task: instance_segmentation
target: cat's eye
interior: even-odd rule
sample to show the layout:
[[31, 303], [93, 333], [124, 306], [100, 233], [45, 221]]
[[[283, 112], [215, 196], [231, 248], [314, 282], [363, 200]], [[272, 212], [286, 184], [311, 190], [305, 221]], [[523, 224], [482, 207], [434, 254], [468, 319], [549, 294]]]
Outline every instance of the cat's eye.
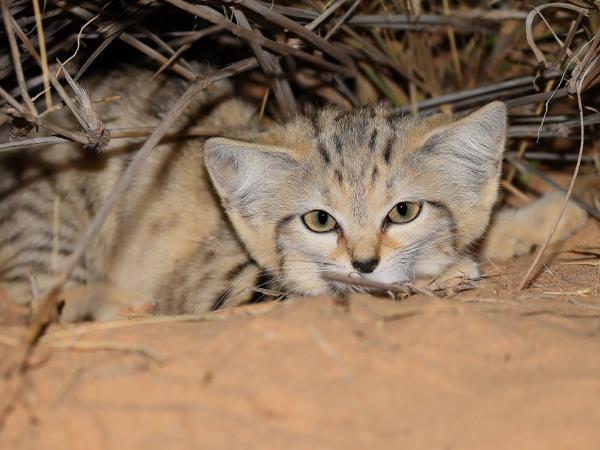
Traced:
[[393, 223], [400, 224], [407, 223], [415, 219], [419, 213], [421, 209], [421, 204], [418, 202], [400, 202], [394, 206], [387, 216], [387, 220]]
[[337, 222], [331, 215], [326, 212], [322, 210], [313, 210], [303, 215], [302, 218], [303, 223], [311, 230], [318, 233], [322, 233], [332, 231], [337, 227]]

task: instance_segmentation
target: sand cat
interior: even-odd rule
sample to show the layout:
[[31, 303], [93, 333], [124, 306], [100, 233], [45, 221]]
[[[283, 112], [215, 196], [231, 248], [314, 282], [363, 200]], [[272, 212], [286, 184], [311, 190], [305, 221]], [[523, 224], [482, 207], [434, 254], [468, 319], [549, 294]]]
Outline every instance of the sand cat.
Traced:
[[[401, 283], [419, 280], [442, 282], [459, 274], [466, 277], [478, 276], [477, 258], [471, 255], [472, 246], [485, 234], [496, 201], [506, 136], [506, 107], [496, 101], [463, 118], [404, 116], [385, 106], [364, 106], [352, 109], [324, 108], [261, 132], [237, 132], [237, 139], [182, 140], [163, 144], [156, 148], [71, 277], [69, 287], [106, 285], [153, 303], [155, 313], [200, 313], [251, 301], [264, 293], [262, 288], [294, 295], [344, 292], [349, 286], [323, 278], [324, 272], [359, 276], [384, 283]], [[99, 154], [71, 144], [39, 147], [3, 155], [0, 164], [0, 283], [10, 298], [23, 302], [32, 298], [32, 284], [44, 292], [105, 198], [141, 143], [115, 139]], [[186, 83], [172, 78], [149, 84], [150, 72], [128, 67], [91, 82], [93, 96], [121, 95], [121, 102], [96, 106], [100, 117], [109, 128], [153, 126], [183, 92]], [[506, 258], [538, 246], [557, 211], [561, 196], [552, 196], [521, 211], [501, 212], [490, 232], [490, 244], [483, 246], [485, 256]], [[180, 129], [197, 125], [247, 127], [253, 124], [254, 108], [232, 97], [231, 85], [224, 83], [200, 94], [179, 121]], [[584, 212], [572, 205], [558, 233], [564, 238], [587, 220]], [[518, 230], [534, 223], [537, 233], [529, 235]], [[104, 289], [97, 290], [92, 301], [102, 305]]]

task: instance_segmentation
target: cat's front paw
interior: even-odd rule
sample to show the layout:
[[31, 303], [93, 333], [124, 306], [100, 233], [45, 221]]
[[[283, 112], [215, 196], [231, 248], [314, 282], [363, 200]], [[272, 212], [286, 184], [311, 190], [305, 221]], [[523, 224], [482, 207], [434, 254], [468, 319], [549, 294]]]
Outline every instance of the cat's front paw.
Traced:
[[479, 269], [477, 263], [471, 259], [464, 257], [441, 274], [424, 286], [433, 291], [444, 291], [447, 293], [455, 293], [474, 288], [473, 287], [473, 283], [480, 275]]

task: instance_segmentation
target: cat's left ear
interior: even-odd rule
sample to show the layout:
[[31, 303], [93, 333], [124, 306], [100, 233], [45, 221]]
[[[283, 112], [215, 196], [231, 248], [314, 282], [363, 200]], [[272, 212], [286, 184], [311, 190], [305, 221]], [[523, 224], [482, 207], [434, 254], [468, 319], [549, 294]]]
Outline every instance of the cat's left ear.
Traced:
[[507, 111], [504, 103], [496, 101], [489, 104], [461, 119], [449, 125], [430, 131], [420, 151], [425, 154], [442, 156], [458, 168], [462, 168], [466, 172], [465, 175], [474, 175], [482, 180], [491, 176], [498, 174], [501, 161], [505, 146], [507, 122]]
[[223, 138], [213, 138], [206, 141], [204, 148], [205, 163], [210, 176], [221, 198], [229, 204], [236, 204], [240, 206], [246, 203], [261, 203], [261, 201], [268, 201], [281, 187], [281, 183], [298, 167], [298, 163], [283, 150], [266, 146]]

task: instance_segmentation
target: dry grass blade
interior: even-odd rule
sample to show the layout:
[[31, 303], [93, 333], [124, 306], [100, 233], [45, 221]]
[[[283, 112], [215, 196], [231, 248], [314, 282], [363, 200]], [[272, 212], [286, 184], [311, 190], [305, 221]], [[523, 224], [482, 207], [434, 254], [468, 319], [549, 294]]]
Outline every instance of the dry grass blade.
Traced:
[[[53, 74], [48, 71], [47, 75], [66, 106], [70, 109], [74, 116], [80, 124], [85, 134], [86, 138], [81, 138], [75, 134], [63, 129], [59, 129], [56, 126], [52, 127], [46, 122], [38, 118], [36, 122], [38, 125], [47, 127], [54, 131], [75, 141], [83, 143], [86, 147], [100, 150], [105, 147], [110, 139], [110, 133], [104, 130], [102, 122], [99, 120], [95, 112], [92, 101], [87, 92], [79, 86], [70, 76], [68, 72], [62, 64], [58, 62], [62, 72], [75, 94], [73, 101]], [[44, 64], [41, 56], [34, 47], [20, 27], [13, 20], [13, 25], [17, 34], [29, 51], [31, 55], [43, 70]]]
[[475, 22], [459, 18], [446, 15], [424, 14], [417, 15], [405, 14], [374, 14], [372, 15], [357, 15], [348, 21], [348, 25], [355, 27], [378, 27], [399, 30], [408, 30], [415, 31], [432, 30], [444, 27], [451, 27], [457, 31], [462, 33], [469, 32], [479, 32], [485, 34], [489, 34], [490, 30]]
[[[173, 48], [160, 37], [155, 33], [152, 32], [141, 25], [136, 25], [133, 29], [140, 31], [142, 34], [153, 42], [157, 44], [159, 48], [160, 48], [168, 54], [170, 54], [169, 61], [177, 52]], [[179, 64], [191, 72], [195, 72], [194, 68], [185, 60], [181, 57], [177, 57]], [[187, 45], [183, 45], [184, 49]], [[167, 64], [171, 66], [171, 63]]]
[[170, 323], [198, 322], [223, 320], [223, 317], [215, 313], [207, 314], [196, 314], [165, 316], [155, 316], [125, 320], [116, 320], [111, 322], [93, 323], [78, 325], [68, 329], [54, 332], [43, 336], [40, 340], [41, 344], [49, 345], [57, 341], [79, 337], [94, 332], [112, 330], [131, 327]]
[[304, 27], [309, 30], [313, 30], [315, 29], [337, 10], [340, 6], [346, 2], [346, 0], [337, 0], [311, 22]]
[[223, 28], [217, 25], [213, 25], [199, 31], [191, 33], [190, 35], [169, 41], [170, 45], [175, 46], [179, 46], [193, 43], [205, 37], [222, 30]]
[[[32, 117], [26, 114], [22, 107], [14, 105], [16, 101], [11, 97], [5, 91], [0, 93], [16, 110], [19, 116], [29, 122], [30, 126], [36, 125], [50, 130], [75, 142], [79, 142], [85, 145], [89, 143], [86, 138], [49, 122], [40, 116]], [[40, 56], [23, 31], [17, 23], [12, 18], [9, 18], [14, 31], [29, 51], [30, 54], [40, 67], [42, 67], [42, 61]], [[52, 74], [49, 71], [48, 74], [52, 79], [56, 80]]]
[[[168, 59], [160, 53], [133, 36], [125, 32], [120, 32], [117, 38], [162, 64], [166, 63]], [[56, 4], [61, 7], [84, 20], [88, 21], [95, 16], [79, 6], [73, 6], [63, 1], [57, 1]], [[191, 81], [196, 78], [196, 74], [176, 63], [169, 66], [169, 68], [179, 75]]]
[[62, 86], [54, 76], [53, 74], [49, 72], [50, 79], [54, 87], [59, 94], [63, 101], [67, 106], [84, 130], [86, 126], [86, 118], [83, 117], [79, 109], [75, 106], [74, 102], [72, 102], [70, 97]]
[[20, 103], [5, 90], [0, 86], [0, 96], [17, 111], [22, 114], [24, 114], [24, 110]]
[[2, 0], [0, 4], [4, 25], [9, 42], [14, 68], [22, 97], [29, 110], [33, 117], [37, 116], [37, 111], [33, 102], [29, 96], [21, 63], [21, 59], [13, 28], [11, 21], [12, 17], [8, 7], [8, 1]]
[[551, 231], [538, 251], [534, 260], [522, 280], [519, 286], [519, 290], [523, 289], [528, 285], [535, 270], [536, 270], [541, 259], [555, 232], [566, 209], [573, 190], [574, 186], [579, 170], [583, 153], [585, 131], [584, 124], [583, 107], [581, 99], [581, 85], [582, 85], [587, 73], [584, 73], [578, 84], [577, 97], [581, 123], [580, 132], [580, 145], [577, 163], [575, 168], [559, 214]]
[[[508, 137], [530, 137], [538, 139], [544, 137], [567, 137], [573, 135], [571, 128], [579, 128], [580, 124], [579, 120], [576, 121], [565, 119], [559, 123], [546, 125], [515, 125], [509, 126], [508, 133]], [[537, 152], [538, 155], [544, 154], [547, 155], [545, 159], [564, 160], [577, 160], [577, 156], [571, 155], [554, 154], [547, 152]], [[584, 126], [594, 125], [600, 123], [600, 113], [587, 115], [584, 119]], [[518, 157], [529, 157], [523, 152], [517, 152]], [[586, 157], [583, 159], [591, 161], [591, 157]]]
[[521, 96], [517, 98], [506, 100], [505, 102], [508, 108], [514, 108], [518, 107], [546, 101], [552, 98], [556, 100], [570, 95], [569, 88], [565, 87], [554, 91], [544, 92], [536, 94]]
[[393, 60], [379, 50], [366, 39], [346, 25], [342, 25], [342, 29], [362, 46], [362, 52], [370, 58], [381, 64], [387, 65], [395, 70], [404, 78], [425, 90], [426, 88], [423, 83], [404, 67]]
[[[120, 100], [121, 96], [105, 96], [103, 97], [95, 97], [90, 99], [91, 102], [95, 104], [98, 103], [112, 102]], [[57, 103], [51, 108], [42, 112], [38, 117], [43, 118], [48, 115], [56, 111], [63, 109], [66, 105], [62, 101]], [[72, 100], [74, 101], [77, 99], [73, 98]]]
[[527, 195], [517, 188], [510, 183], [505, 180], [501, 180], [500, 184], [502, 188], [506, 190], [510, 193], [521, 199], [524, 203], [529, 203], [531, 200]]
[[[290, 119], [297, 113], [298, 109], [292, 90], [279, 63], [278, 59], [255, 44], [250, 44], [254, 52], [259, 63], [264, 71], [266, 76], [272, 80], [272, 88], [279, 106], [285, 118]], [[239, 24], [244, 28], [251, 30], [250, 24], [241, 10], [235, 9], [234, 14]]]
[[[155, 361], [160, 361], [160, 359], [152, 350], [145, 346], [136, 344], [131, 344], [122, 342], [105, 340], [101, 341], [96, 341], [86, 340], [88, 341], [64, 342], [58, 342], [50, 341], [43, 344], [49, 347], [70, 350], [87, 351], [119, 351], [129, 353], [137, 353]], [[20, 346], [20, 341], [17, 337], [0, 335], [0, 344], [13, 347]]]
[[266, 19], [275, 23], [285, 29], [289, 30], [325, 53], [330, 55], [342, 63], [349, 68], [353, 68], [354, 64], [353, 60], [350, 58], [337, 46], [320, 37], [309, 29], [300, 25], [281, 14], [262, 4], [254, 0], [226, 0], [226, 3], [234, 3], [239, 4], [260, 15]]
[[359, 5], [361, 0], [355, 0], [354, 4], [347, 10], [344, 14], [327, 33], [324, 40], [329, 40], [336, 32], [348, 19], [354, 12]]
[[153, 81], [158, 76], [166, 69], [170, 66], [186, 51], [190, 48], [191, 44], [184, 44], [176, 51], [169, 58], [166, 62], [162, 64], [152, 76], [150, 81]]
[[[43, 145], [57, 144], [73, 142], [79, 142], [85, 145], [89, 142], [82, 136], [75, 134], [44, 121], [40, 126], [44, 127], [64, 137], [56, 136], [47, 136], [37, 137], [19, 140], [15, 140], [0, 144], [0, 152], [11, 151]], [[224, 137], [229, 136], [233, 137], [238, 135], [238, 133], [251, 130], [250, 128], [238, 127], [234, 128], [226, 127], [218, 127], [199, 126], [192, 127], [183, 131], [178, 128], [173, 128], [167, 131], [163, 136], [163, 140], [170, 139], [177, 139], [193, 137], [213, 137], [220, 136]], [[110, 134], [111, 140], [117, 139], [142, 138], [150, 136], [156, 127], [144, 127], [142, 128], [128, 128], [106, 129]]]
[[[467, 89], [426, 100], [420, 101], [417, 105], [419, 110], [428, 110], [446, 104], [452, 105], [469, 99], [474, 104], [483, 104], [489, 96], [489, 98], [507, 97], [517, 89], [525, 87], [530, 89], [536, 79], [531, 76], [526, 76], [512, 79], [470, 89]], [[543, 100], [536, 100], [537, 96], [531, 99], [526, 96], [506, 101], [509, 106], [519, 106], [545, 100], [550, 97], [551, 93], [533, 94], [539, 96], [543, 96]], [[562, 71], [546, 71], [542, 78], [547, 79], [559, 78], [562, 74]], [[411, 107], [405, 106], [400, 109], [400, 111], [409, 111]], [[567, 95], [566, 90], [564, 95]]]
[[46, 107], [48, 109], [52, 107], [52, 96], [50, 90], [50, 83], [48, 73], [49, 72], [47, 58], [44, 32], [39, 3], [39, 0], [33, 0], [33, 5], [38, 36], [38, 41], [42, 63], [43, 82], [45, 95]]
[[[458, 84], [462, 84], [462, 73], [460, 61], [458, 53], [456, 41], [454, 31], [450, 26], [447, 30], [448, 38], [450, 45], [452, 57], [452, 61], [454, 66], [454, 70], [456, 74]], [[443, 0], [443, 9], [445, 14], [450, 15], [450, 8], [448, 0]]]
[[8, 142], [6, 143], [0, 144], [0, 152], [11, 151], [20, 149], [25, 148], [30, 148], [35, 146], [55, 144], [73, 142], [72, 140], [60, 137], [54, 136], [50, 136], [48, 137], [39, 137], [27, 139], [21, 141], [17, 140]]
[[58, 342], [49, 344], [50, 347], [82, 351], [117, 351], [129, 353], [137, 353], [152, 360], [157, 362], [161, 360], [151, 349], [145, 346], [114, 341], [82, 341], [78, 342]]
[[78, 142], [84, 145], [89, 145], [89, 140], [85, 136], [81, 135], [54, 124], [45, 119], [39, 119], [35, 120], [35, 124], [41, 127], [51, 131], [56, 134], [64, 137], [68, 140], [74, 142]]
[[111, 136], [109, 130], [105, 129], [104, 125], [97, 115], [94, 107], [94, 103], [91, 98], [88, 92], [74, 81], [64, 66], [60, 65], [67, 82], [75, 94], [75, 98], [73, 104], [84, 121], [83, 125], [83, 130], [88, 140], [88, 144], [86, 144], [86, 148], [95, 150], [99, 152], [107, 146]]
[[113, 41], [119, 37], [119, 33], [106, 38], [96, 49], [79, 69], [74, 78], [75, 81], [78, 81], [80, 78], [91, 65], [100, 55]]
[[288, 54], [307, 61], [331, 71], [342, 73], [348, 75], [352, 75], [353, 71], [347, 67], [331, 63], [323, 59], [300, 50], [288, 45], [268, 39], [234, 24], [223, 16], [213, 9], [202, 5], [193, 5], [182, 0], [163, 0], [183, 10], [207, 20], [228, 30], [237, 36], [249, 42], [285, 55]]
[[572, 43], [576, 33], [580, 27], [582, 20], [584, 16], [582, 13], [579, 13], [576, 20], [572, 21], [566, 38], [564, 44], [561, 48], [557, 56], [556, 61], [551, 66], [555, 68], [559, 68], [567, 54]]
[[584, 78], [582, 87], [580, 89], [583, 91], [598, 83], [598, 76], [600, 72], [600, 50], [600, 29], [599, 27], [593, 37], [587, 42], [592, 44], [580, 62], [574, 70], [571, 78], [567, 84], [571, 93], [577, 93], [579, 87], [578, 84], [580, 79]]
[[149, 46], [137, 39], [126, 33], [122, 33], [119, 37], [120, 40], [141, 51], [156, 60], [160, 63], [167, 66], [175, 72], [187, 79], [192, 80], [195, 78], [196, 74], [176, 63], [171, 64], [168, 57], [167, 58]]
[[526, 29], [527, 42], [536, 57], [537, 61], [545, 67], [548, 66], [546, 59], [542, 51], [538, 47], [533, 36], [533, 21], [537, 15], [541, 15], [542, 10], [549, 7], [556, 8], [560, 8], [572, 10], [584, 15], [589, 15], [588, 9], [581, 8], [571, 4], [565, 3], [549, 3], [534, 8], [528, 15], [525, 23]]

